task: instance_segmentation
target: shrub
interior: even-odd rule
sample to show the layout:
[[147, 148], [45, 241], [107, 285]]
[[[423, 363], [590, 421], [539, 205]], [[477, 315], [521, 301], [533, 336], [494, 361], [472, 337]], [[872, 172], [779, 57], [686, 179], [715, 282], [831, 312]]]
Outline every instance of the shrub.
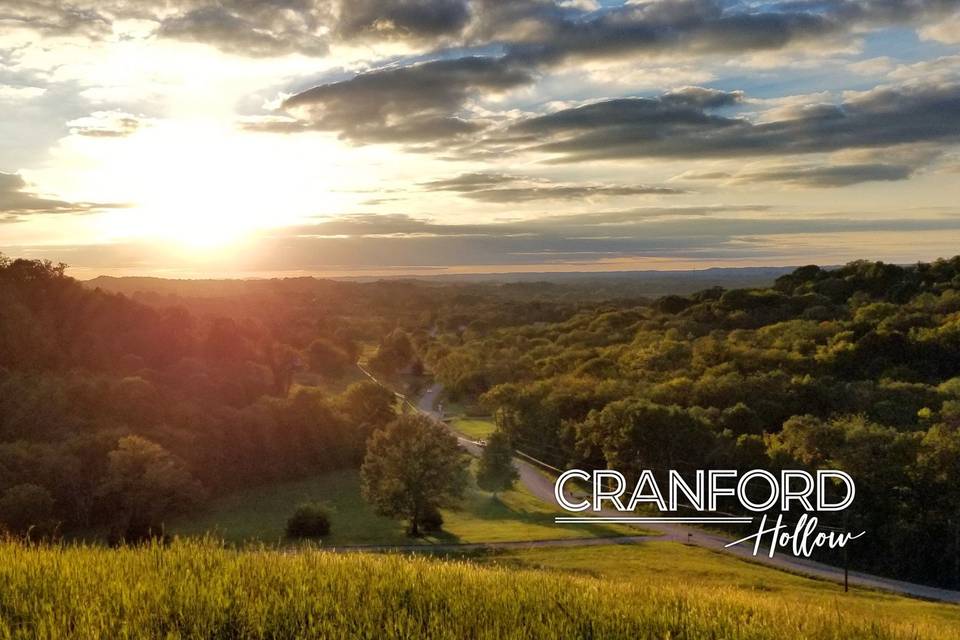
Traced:
[[288, 519], [286, 527], [286, 535], [290, 538], [319, 538], [328, 535], [330, 531], [330, 521], [327, 511], [320, 505], [316, 503], [306, 503], [298, 507], [292, 516]]

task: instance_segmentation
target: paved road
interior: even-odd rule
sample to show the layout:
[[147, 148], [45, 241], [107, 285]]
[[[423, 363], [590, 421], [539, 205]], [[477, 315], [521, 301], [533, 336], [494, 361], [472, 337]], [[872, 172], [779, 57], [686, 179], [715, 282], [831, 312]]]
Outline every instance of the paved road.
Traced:
[[[732, 547], [724, 546], [736, 538], [723, 536], [680, 524], [662, 523], [646, 524], [638, 525], [647, 530], [655, 531], [661, 535], [625, 537], [620, 543], [638, 542], [653, 539], [679, 542], [733, 555], [750, 561], [788, 571], [841, 583], [845, 577], [841, 568], [793, 556], [781, 550], [772, 558], [762, 553], [756, 557], [752, 555], [752, 546], [739, 545]], [[960, 591], [942, 589], [895, 580], [858, 572], [849, 572], [849, 584], [928, 599], [956, 603], [960, 603]], [[542, 500], [556, 506], [553, 480], [533, 464], [516, 457], [514, 461], [519, 473], [520, 480], [531, 493]], [[601, 538], [589, 539], [479, 545], [494, 548], [508, 548], [502, 544], [518, 544], [526, 547], [610, 544], [610, 539]], [[442, 390], [441, 384], [434, 384], [420, 398], [416, 406], [423, 413], [439, 420], [440, 416], [434, 409]], [[475, 456], [480, 454], [482, 446], [478, 443], [457, 434], [462, 447]], [[608, 516], [623, 515], [606, 509], [598, 514]], [[755, 531], [745, 529], [741, 537]]]

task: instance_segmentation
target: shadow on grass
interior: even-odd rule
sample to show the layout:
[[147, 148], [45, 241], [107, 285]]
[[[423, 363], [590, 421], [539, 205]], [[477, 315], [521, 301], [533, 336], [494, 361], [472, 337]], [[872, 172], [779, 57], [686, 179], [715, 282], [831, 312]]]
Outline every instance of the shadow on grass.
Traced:
[[549, 527], [567, 531], [576, 531], [582, 535], [576, 537], [612, 537], [628, 535], [642, 535], [647, 532], [638, 529], [634, 532], [628, 533], [621, 528], [601, 524], [593, 525], [589, 524], [567, 525], [555, 524], [554, 517], [561, 514], [534, 508], [530, 509], [511, 506], [504, 501], [501, 495], [494, 496], [479, 490], [473, 490], [465, 501], [464, 510], [468, 510], [472, 517], [480, 520], [491, 521], [517, 522], [523, 524]]

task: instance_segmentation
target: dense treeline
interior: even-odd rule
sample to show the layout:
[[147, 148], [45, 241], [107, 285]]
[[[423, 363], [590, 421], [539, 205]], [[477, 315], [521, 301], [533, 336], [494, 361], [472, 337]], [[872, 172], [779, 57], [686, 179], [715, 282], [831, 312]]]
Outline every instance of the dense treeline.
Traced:
[[833, 270], [805, 266], [777, 279], [774, 287], [736, 290], [710, 289], [688, 296], [666, 296], [649, 305], [622, 304], [582, 311], [564, 321], [453, 335], [439, 334], [424, 356], [452, 397], [478, 400], [496, 413], [499, 424], [521, 448], [563, 466], [612, 467], [628, 472], [640, 469], [835, 467], [849, 471], [857, 481], [858, 497], [845, 525], [869, 533], [849, 549], [858, 567], [910, 579], [960, 587], [960, 257], [956, 258], [908, 267], [861, 261]]
[[[36, 536], [101, 530], [115, 537], [137, 538], [156, 532], [166, 518], [197, 505], [213, 491], [359, 464], [370, 432], [393, 418], [393, 396], [371, 383], [358, 383], [338, 394], [324, 393], [314, 387], [293, 388], [294, 377], [309, 368], [315, 373], [339, 375], [358, 349], [351, 338], [320, 323], [295, 341], [250, 318], [198, 317], [182, 306], [157, 308], [118, 294], [86, 288], [64, 275], [63, 265], [0, 258], [0, 522], [7, 529]], [[336, 363], [316, 357], [318, 340], [340, 357]]]
[[231, 489], [346, 467], [360, 467], [369, 434], [394, 419], [394, 397], [362, 376], [353, 364], [363, 356], [374, 371], [399, 385], [414, 384], [422, 369], [418, 354], [438, 331], [468, 337], [479, 331], [569, 317], [581, 307], [535, 285], [458, 284], [441, 286], [412, 282], [339, 282], [306, 278], [246, 281], [190, 281], [100, 278], [84, 285], [66, 276], [64, 264], [0, 257], [0, 529], [40, 536], [101, 532], [119, 540], [155, 535], [168, 518], [204, 503], [208, 496]]

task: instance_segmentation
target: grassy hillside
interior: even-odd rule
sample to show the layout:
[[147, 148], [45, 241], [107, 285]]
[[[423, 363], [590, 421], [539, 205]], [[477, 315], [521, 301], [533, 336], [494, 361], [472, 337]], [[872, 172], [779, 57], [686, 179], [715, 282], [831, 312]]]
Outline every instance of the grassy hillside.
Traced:
[[311, 500], [324, 503], [331, 512], [332, 532], [323, 542], [328, 545], [376, 544], [381, 545], [488, 542], [625, 535], [636, 535], [644, 532], [638, 529], [619, 525], [555, 525], [552, 519], [558, 512], [537, 499], [520, 485], [492, 500], [490, 494], [471, 486], [459, 511], [444, 510], [444, 531], [438, 535], [422, 539], [411, 539], [404, 534], [405, 523], [379, 516], [361, 499], [359, 473], [355, 471], [340, 471], [302, 481], [273, 484], [234, 494], [214, 501], [210, 508], [193, 518], [175, 522], [167, 528], [174, 533], [192, 535], [211, 533], [235, 543], [250, 541], [278, 542], [283, 538], [285, 523], [297, 505]]
[[960, 606], [946, 605], [899, 597], [885, 592], [856, 588], [845, 594], [839, 584], [808, 578], [773, 569], [701, 548], [668, 542], [649, 542], [637, 545], [567, 548], [546, 548], [505, 551], [487, 559], [492, 563], [523, 568], [544, 569], [623, 582], [641, 580], [648, 585], [661, 588], [715, 589], [766, 606], [791, 603], [843, 619], [897, 620], [900, 625], [917, 627], [918, 637], [928, 637], [918, 631], [927, 626], [960, 629]]
[[534, 637], [787, 639], [794, 638], [955, 638], [956, 626], [937, 616], [904, 616], [902, 608], [880, 602], [869, 612], [846, 607], [847, 598], [840, 596], [807, 603], [788, 594], [760, 595], [732, 586], [649, 583], [649, 571], [630, 580], [603, 578], [389, 555], [341, 554], [312, 550], [294, 554], [264, 549], [239, 551], [196, 542], [160, 547], [114, 550], [90, 547], [29, 547], [0, 542], [0, 637], [27, 638], [282, 638], [315, 637], [402, 638], [491, 638]]

